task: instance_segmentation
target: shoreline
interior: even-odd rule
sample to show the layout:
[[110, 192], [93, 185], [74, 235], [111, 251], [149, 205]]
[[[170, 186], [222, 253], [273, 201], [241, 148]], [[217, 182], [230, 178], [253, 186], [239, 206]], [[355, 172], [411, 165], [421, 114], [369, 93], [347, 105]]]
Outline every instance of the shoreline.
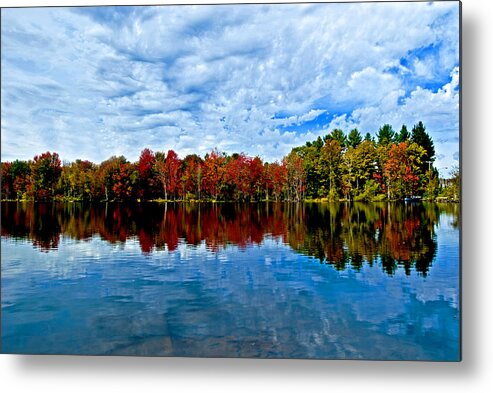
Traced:
[[331, 204], [350, 203], [348, 204], [357, 203], [371, 204], [376, 203], [395, 203], [416, 204], [423, 203], [456, 204], [460, 204], [461, 200], [450, 200], [439, 198], [432, 200], [424, 199], [415, 201], [393, 200], [384, 199], [382, 200], [357, 200], [329, 200], [325, 198], [320, 199], [307, 199], [300, 201], [288, 201], [284, 200], [280, 201], [269, 200], [251, 201], [237, 201], [231, 200], [229, 201], [199, 200], [119, 200], [101, 201], [57, 199], [43, 200], [16, 200], [6, 199], [0, 200], [0, 203], [73, 203], [96, 204], [142, 204], [146, 203], [161, 204], [173, 203], [174, 204], [245, 204], [286, 203], [290, 204], [311, 203], [316, 203], [323, 204], [327, 203]]

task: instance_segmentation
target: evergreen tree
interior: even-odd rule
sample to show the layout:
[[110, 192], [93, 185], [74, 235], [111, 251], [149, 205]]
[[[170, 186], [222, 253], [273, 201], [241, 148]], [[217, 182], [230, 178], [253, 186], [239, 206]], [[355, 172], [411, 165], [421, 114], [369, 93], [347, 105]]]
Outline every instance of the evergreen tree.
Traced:
[[343, 131], [340, 129], [334, 129], [330, 134], [326, 136], [325, 141], [326, 142], [330, 140], [333, 140], [338, 142], [341, 147], [342, 148], [346, 147], [347, 143], [347, 138]]
[[364, 140], [370, 142], [374, 141], [373, 140], [373, 139], [370, 133], [368, 131], [365, 135], [365, 136]]
[[399, 133], [396, 137], [396, 142], [398, 143], [405, 142], [409, 140], [411, 136], [412, 135], [408, 132], [407, 127], [404, 123]]
[[318, 150], [320, 150], [323, 146], [323, 141], [321, 137], [319, 136], [316, 141], [314, 141], [312, 145]]
[[411, 140], [424, 148], [426, 151], [425, 161], [434, 161], [435, 157], [435, 151], [434, 144], [432, 139], [426, 131], [426, 128], [420, 120], [419, 123], [413, 127], [411, 135]]
[[354, 130], [351, 130], [348, 136], [347, 141], [348, 146], [355, 148], [362, 142], [362, 137], [360, 133], [357, 129], [352, 129]]
[[384, 124], [379, 130], [377, 134], [377, 143], [379, 146], [382, 145], [388, 145], [394, 142], [395, 140], [395, 133], [392, 128], [393, 127], [389, 124]]

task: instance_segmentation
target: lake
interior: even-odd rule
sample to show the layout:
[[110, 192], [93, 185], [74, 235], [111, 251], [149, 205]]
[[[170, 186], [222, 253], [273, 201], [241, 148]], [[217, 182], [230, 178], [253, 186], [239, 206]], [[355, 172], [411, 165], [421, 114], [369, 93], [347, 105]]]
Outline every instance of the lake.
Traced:
[[459, 229], [459, 206], [451, 204], [346, 203], [172, 204], [83, 204], [1, 203], [1, 225], [2, 353], [230, 357], [409, 360], [455, 361], [460, 358]]

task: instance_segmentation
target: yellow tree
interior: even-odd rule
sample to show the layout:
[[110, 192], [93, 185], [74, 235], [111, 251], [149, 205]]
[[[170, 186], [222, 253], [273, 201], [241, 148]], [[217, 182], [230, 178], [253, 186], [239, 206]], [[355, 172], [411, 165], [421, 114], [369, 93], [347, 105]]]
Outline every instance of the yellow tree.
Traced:
[[288, 200], [302, 201], [303, 200], [306, 183], [306, 174], [302, 159], [297, 152], [293, 150], [290, 154], [286, 157], [284, 162], [287, 169], [288, 181]]
[[336, 139], [327, 139], [324, 145], [321, 149], [319, 163], [319, 168], [318, 172], [320, 176], [320, 184], [327, 187], [329, 199], [336, 199], [338, 194], [337, 180], [339, 177], [340, 168], [342, 161], [342, 146]]

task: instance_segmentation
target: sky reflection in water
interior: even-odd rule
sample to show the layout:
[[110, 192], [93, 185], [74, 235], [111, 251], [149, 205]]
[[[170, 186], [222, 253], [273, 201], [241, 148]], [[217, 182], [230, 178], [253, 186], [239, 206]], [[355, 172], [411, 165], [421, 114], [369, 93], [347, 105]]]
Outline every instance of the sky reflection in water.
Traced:
[[165, 205], [26, 205], [2, 204], [2, 352], [38, 353], [130, 355], [319, 358], [362, 359], [457, 360], [459, 356], [459, 239], [457, 206], [366, 204], [300, 205], [278, 204], [201, 206]]

